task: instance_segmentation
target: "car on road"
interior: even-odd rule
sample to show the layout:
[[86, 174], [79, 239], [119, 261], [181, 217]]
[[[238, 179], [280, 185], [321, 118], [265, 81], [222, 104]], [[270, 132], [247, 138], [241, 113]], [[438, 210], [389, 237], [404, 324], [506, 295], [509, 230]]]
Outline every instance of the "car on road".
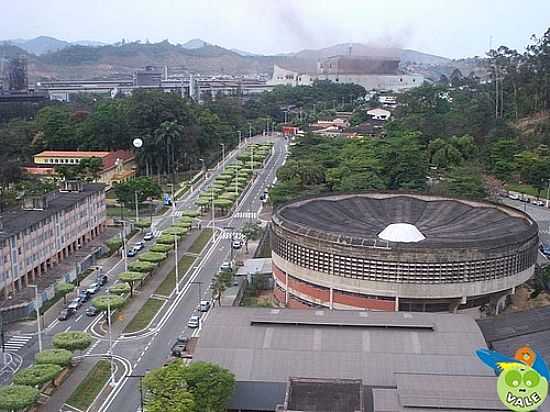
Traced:
[[539, 245], [539, 249], [542, 254], [548, 258], [550, 258], [550, 244], [548, 244], [543, 242]]
[[220, 267], [220, 272], [231, 272], [232, 270], [232, 266], [231, 262], [225, 261], [227, 262], [223, 262], [223, 263]]
[[92, 305], [93, 306], [89, 306], [86, 311], [86, 315], [92, 317], [98, 315], [100, 311], [94, 306]]
[[533, 205], [540, 206], [545, 206], [545, 202], [542, 200], [533, 200], [532, 203]]
[[99, 283], [100, 286], [104, 286], [108, 281], [108, 279], [107, 275], [102, 275], [96, 278], [96, 282]]
[[100, 290], [101, 287], [99, 283], [95, 282], [91, 284], [90, 284], [88, 288], [85, 290], [91, 295], [92, 295], [96, 293]]
[[82, 303], [86, 302], [89, 300], [90, 296], [90, 294], [85, 290], [81, 290], [78, 296], [78, 297]]
[[145, 245], [146, 244], [142, 241], [138, 241], [140, 242], [136, 242], [133, 246], [133, 250], [134, 249], [137, 251], [139, 251], [143, 249]]
[[154, 235], [153, 232], [149, 232], [145, 233], [145, 234], [143, 238], [145, 241], [149, 241], [154, 239]]
[[187, 345], [190, 339], [184, 336], [178, 336], [176, 342], [172, 345], [171, 350], [172, 355], [176, 357], [183, 357], [185, 352], [187, 348]]
[[73, 315], [74, 311], [70, 309], [66, 308], [68, 309], [64, 309], [59, 313], [58, 318], [58, 320], [63, 321], [64, 321], [68, 319]]
[[209, 310], [211, 305], [209, 301], [203, 300], [201, 300], [199, 306], [199, 311], [202, 312], [206, 312]]
[[187, 324], [188, 327], [191, 328], [198, 328], [200, 323], [200, 319], [199, 316], [195, 315], [191, 316]]
[[232, 248], [235, 249], [240, 249], [242, 246], [242, 240], [238, 239], [234, 240], [233, 240], [232, 244]]
[[80, 297], [76, 297], [69, 302], [69, 306], [71, 306], [71, 305], [77, 309], [81, 307], [83, 303]]
[[138, 250], [134, 249], [136, 248], [133, 248], [133, 247], [129, 249], [127, 253], [127, 257], [133, 257], [137, 255]]

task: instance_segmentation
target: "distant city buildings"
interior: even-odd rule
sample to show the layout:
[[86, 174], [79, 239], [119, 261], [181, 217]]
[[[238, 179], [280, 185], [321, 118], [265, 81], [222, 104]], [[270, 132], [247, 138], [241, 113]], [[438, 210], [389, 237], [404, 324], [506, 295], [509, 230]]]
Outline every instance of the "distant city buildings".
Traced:
[[135, 156], [131, 151], [125, 150], [111, 151], [44, 151], [33, 156], [34, 164], [24, 168], [27, 173], [40, 176], [52, 176], [56, 175], [55, 166], [77, 166], [82, 159], [96, 158], [101, 159], [103, 167], [100, 172], [98, 182], [105, 184], [108, 189], [115, 183], [123, 182], [136, 175], [136, 170], [137, 166]]
[[9, 210], [0, 215], [0, 299], [7, 298], [28, 285], [34, 283], [36, 278], [74, 253], [86, 243], [100, 234], [104, 228], [106, 215], [105, 210], [105, 194], [104, 185], [97, 183], [83, 184], [79, 182], [64, 182], [65, 186], [60, 190], [37, 196], [26, 198], [21, 208]]
[[399, 73], [399, 59], [374, 58], [359, 56], [333, 56], [320, 61], [315, 72], [307, 71], [302, 71], [279, 64], [275, 65], [272, 79], [268, 81], [268, 85], [288, 85], [292, 86], [311, 85], [316, 80], [327, 80], [338, 83], [345, 84], [354, 83], [362, 86], [367, 90], [384, 90], [399, 91], [421, 86], [424, 81], [424, 76]]

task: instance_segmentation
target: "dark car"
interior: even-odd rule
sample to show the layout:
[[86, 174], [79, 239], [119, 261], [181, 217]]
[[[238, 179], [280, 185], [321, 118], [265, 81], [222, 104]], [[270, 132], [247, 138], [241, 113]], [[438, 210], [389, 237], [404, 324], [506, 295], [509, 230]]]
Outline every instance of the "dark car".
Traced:
[[541, 243], [539, 246], [539, 249], [541, 253], [545, 256], [550, 258], [550, 244]]
[[187, 345], [190, 339], [184, 336], [178, 336], [177, 340], [176, 341], [172, 346], [171, 351], [172, 355], [176, 357], [183, 357], [185, 352], [187, 348]]
[[102, 275], [97, 278], [97, 283], [101, 284], [100, 285], [100, 286], [104, 286], [108, 281], [108, 279], [107, 275]]
[[91, 316], [91, 317], [95, 316], [99, 314], [99, 310], [94, 306], [91, 306], [87, 308], [86, 312], [85, 312], [87, 316]]
[[67, 320], [68, 319], [73, 315], [74, 311], [70, 309], [63, 309], [58, 316], [58, 320], [63, 321]]
[[78, 297], [82, 303], [83, 303], [88, 301], [90, 297], [90, 294], [85, 290], [81, 290], [78, 296]]

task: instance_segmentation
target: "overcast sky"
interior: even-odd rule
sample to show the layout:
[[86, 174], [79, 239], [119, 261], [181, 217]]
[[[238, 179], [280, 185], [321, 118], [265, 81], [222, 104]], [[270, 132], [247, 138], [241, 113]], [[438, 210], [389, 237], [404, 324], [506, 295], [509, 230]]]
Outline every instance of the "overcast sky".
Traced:
[[0, 39], [25, 38], [46, 35], [70, 41], [91, 40], [113, 43], [122, 39], [160, 41], [168, 38], [172, 43], [182, 43], [195, 37], [225, 47], [267, 54], [296, 51], [306, 48], [320, 48], [339, 43], [354, 42], [373, 42], [414, 49], [448, 57], [483, 55], [488, 48], [491, 35], [494, 45], [504, 44], [512, 48], [523, 49], [532, 34], [541, 35], [550, 25], [550, 0], [392, 0], [331, 0], [114, 0], [17, 0], [1, 7]]

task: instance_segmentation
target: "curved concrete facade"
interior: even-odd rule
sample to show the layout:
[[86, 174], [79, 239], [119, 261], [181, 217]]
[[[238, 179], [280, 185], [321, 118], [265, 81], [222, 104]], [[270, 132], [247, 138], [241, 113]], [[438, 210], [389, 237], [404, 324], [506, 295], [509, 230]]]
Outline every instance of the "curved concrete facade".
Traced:
[[[277, 288], [275, 296], [290, 306], [322, 306], [340, 309], [407, 310], [440, 311], [480, 305], [508, 293], [533, 275], [538, 245], [538, 226], [528, 216], [516, 210], [483, 202], [472, 202], [419, 195], [371, 194], [345, 194], [290, 203], [278, 209], [273, 218], [272, 232], [273, 269]], [[371, 199], [382, 199], [385, 208], [395, 208], [403, 217], [383, 211], [388, 221], [380, 221], [361, 215], [364, 231], [349, 219], [350, 229], [349, 233], [322, 232], [310, 211], [331, 202], [328, 214], [338, 214], [338, 200], [344, 199], [344, 210], [350, 204], [372, 210], [379, 204]], [[376, 241], [377, 225], [402, 222], [416, 224], [422, 233], [428, 233], [426, 240], [414, 243]], [[445, 222], [435, 230], [434, 219], [444, 219], [437, 216], [432, 217], [426, 210], [438, 210], [441, 215], [447, 213], [445, 207], [453, 208], [448, 217], [455, 231], [449, 235], [445, 235]], [[314, 223], [311, 227], [303, 224], [302, 215]], [[310, 201], [315, 202], [304, 209], [305, 214], [299, 209]], [[486, 218], [493, 226], [483, 228], [485, 223]], [[410, 216], [423, 216], [414, 222]], [[430, 233], [444, 233], [440, 235], [430, 237]], [[463, 227], [464, 232], [457, 231], [456, 227]], [[337, 226], [330, 220], [327, 225]], [[498, 237], [493, 241], [488, 235]], [[341, 211], [349, 216], [349, 210]], [[468, 237], [471, 232], [474, 239]]]

